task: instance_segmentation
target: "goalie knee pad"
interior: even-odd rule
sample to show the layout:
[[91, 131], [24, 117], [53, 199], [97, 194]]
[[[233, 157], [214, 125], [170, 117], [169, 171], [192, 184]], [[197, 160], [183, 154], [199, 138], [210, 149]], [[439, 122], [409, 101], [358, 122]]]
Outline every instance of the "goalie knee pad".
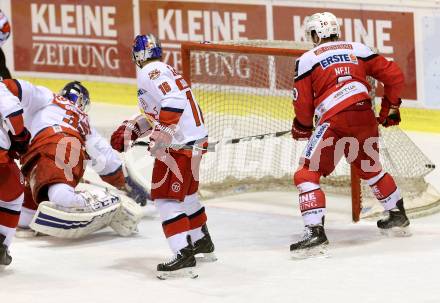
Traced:
[[393, 178], [387, 172], [382, 171], [377, 175], [367, 180], [367, 182], [371, 188], [375, 196], [383, 206], [385, 210], [389, 210], [396, 207], [396, 203], [402, 198], [400, 191], [397, 186]]

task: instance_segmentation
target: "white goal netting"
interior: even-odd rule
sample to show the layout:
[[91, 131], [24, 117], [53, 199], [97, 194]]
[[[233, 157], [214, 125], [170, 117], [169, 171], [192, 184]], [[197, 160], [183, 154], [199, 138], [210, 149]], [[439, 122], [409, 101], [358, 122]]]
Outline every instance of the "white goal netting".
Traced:
[[[190, 79], [194, 93], [203, 111], [205, 123], [209, 132], [210, 141], [223, 140], [290, 130], [294, 115], [292, 107], [292, 90], [295, 56], [284, 55], [276, 51], [272, 55], [238, 51], [232, 50], [212, 51], [208, 49], [190, 51]], [[201, 181], [202, 195], [208, 197], [249, 191], [270, 190], [293, 190], [292, 176], [296, 168], [305, 143], [295, 141], [288, 135], [277, 137], [268, 137], [232, 144], [218, 144], [216, 152], [206, 154], [201, 170]], [[382, 139], [380, 144], [383, 167], [394, 176], [403, 193], [407, 207], [417, 213], [428, 212], [438, 207], [440, 196], [423, 178], [434, 169], [434, 165], [398, 126], [387, 129], [381, 128]], [[350, 165], [343, 159], [329, 177], [322, 179], [323, 189], [335, 193], [350, 194]], [[311, 45], [282, 41], [248, 41], [221, 42], [226, 45], [233, 45], [283, 49], [309, 49]], [[375, 204], [368, 186], [362, 182], [363, 212], [364, 217], [381, 210], [380, 205]]]

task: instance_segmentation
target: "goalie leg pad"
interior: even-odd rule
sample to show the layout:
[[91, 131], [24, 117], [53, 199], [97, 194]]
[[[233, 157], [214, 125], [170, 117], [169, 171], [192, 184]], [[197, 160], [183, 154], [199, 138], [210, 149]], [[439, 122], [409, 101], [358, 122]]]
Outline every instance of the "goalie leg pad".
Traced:
[[110, 224], [110, 226], [118, 235], [123, 236], [129, 236], [137, 231], [137, 226], [143, 216], [143, 212], [141, 207], [136, 202], [131, 199], [127, 198], [122, 198], [121, 204], [119, 208], [116, 212]]
[[30, 227], [34, 230], [38, 232], [56, 237], [65, 238], [79, 238], [85, 236], [110, 225], [113, 218], [121, 205], [120, 198], [108, 193], [101, 193], [101, 197], [87, 193], [89, 197], [88, 205], [83, 209], [75, 208], [65, 208], [61, 209], [53, 203], [47, 201], [40, 203], [36, 214], [32, 220]]

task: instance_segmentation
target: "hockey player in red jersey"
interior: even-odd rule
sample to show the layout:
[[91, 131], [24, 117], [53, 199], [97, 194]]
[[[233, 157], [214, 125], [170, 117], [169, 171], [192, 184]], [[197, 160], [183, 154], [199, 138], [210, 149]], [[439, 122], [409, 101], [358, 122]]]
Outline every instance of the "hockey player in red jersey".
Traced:
[[9, 248], [15, 233], [18, 222], [23, 201], [24, 178], [14, 160], [18, 158], [27, 151], [29, 141], [31, 137], [29, 131], [25, 128], [23, 116], [23, 109], [18, 98], [11, 93], [4, 84], [0, 82], [0, 267], [11, 263], [12, 259], [9, 253]]
[[163, 279], [169, 276], [179, 274], [186, 271], [194, 277], [191, 269], [196, 265], [195, 255], [200, 253], [214, 261], [214, 247], [206, 225], [207, 219], [204, 208], [197, 198], [199, 165], [202, 157], [202, 149], [207, 146], [207, 132], [204, 125], [202, 113], [188, 84], [172, 67], [162, 62], [162, 50], [159, 40], [151, 34], [136, 36], [132, 50], [133, 60], [139, 68], [137, 72], [139, 108], [143, 114], [133, 121], [126, 121], [112, 134], [111, 143], [113, 148], [119, 151], [123, 151], [128, 139], [135, 140], [141, 136], [150, 135], [150, 154], [156, 158], [152, 175], [152, 190], [151, 195], [159, 211], [165, 236], [175, 257], [171, 261], [157, 265], [158, 277]]
[[[340, 41], [340, 29], [337, 19], [333, 14], [326, 12], [312, 15], [306, 22], [306, 32], [315, 47], [301, 56], [296, 62], [294, 86], [294, 98], [293, 103], [295, 114], [291, 133], [294, 140], [309, 140], [300, 161], [300, 165], [294, 176], [294, 182], [299, 192], [299, 204], [305, 226], [304, 235], [299, 241], [291, 245], [290, 249], [294, 256], [301, 256], [305, 253], [321, 252], [328, 242], [324, 229], [324, 221], [326, 201], [324, 193], [320, 187], [320, 178], [329, 176], [343, 155], [353, 164], [359, 176], [369, 184], [374, 194], [388, 213], [388, 217], [377, 222], [377, 227], [383, 231], [399, 230], [404, 234], [408, 234], [404, 230], [409, 224], [400, 192], [391, 176], [382, 169], [379, 159], [378, 147], [378, 124], [387, 127], [400, 124], [399, 107], [401, 103], [400, 94], [404, 86], [403, 74], [395, 62], [389, 61], [368, 47], [360, 43]], [[384, 83], [384, 90], [379, 117], [375, 117], [368, 92], [371, 88], [366, 78], [368, 75]]]

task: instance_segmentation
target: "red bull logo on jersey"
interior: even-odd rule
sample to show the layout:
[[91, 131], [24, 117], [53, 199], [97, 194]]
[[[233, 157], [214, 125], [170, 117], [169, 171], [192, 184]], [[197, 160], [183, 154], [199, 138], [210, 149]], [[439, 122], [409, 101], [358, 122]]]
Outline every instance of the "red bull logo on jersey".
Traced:
[[334, 64], [343, 63], [345, 63], [358, 64], [358, 60], [356, 56], [352, 54], [337, 54], [327, 57], [319, 62], [322, 68], [325, 69]]

